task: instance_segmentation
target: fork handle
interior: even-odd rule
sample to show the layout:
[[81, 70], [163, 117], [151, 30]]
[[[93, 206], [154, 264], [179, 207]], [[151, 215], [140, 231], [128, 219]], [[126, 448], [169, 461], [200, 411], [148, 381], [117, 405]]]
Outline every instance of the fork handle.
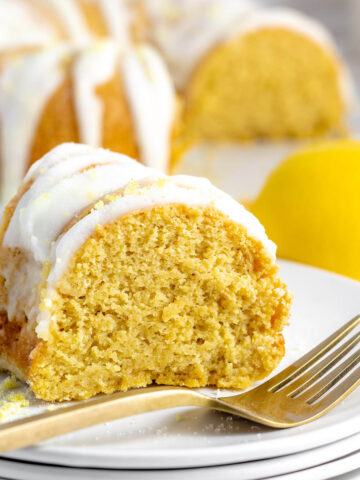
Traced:
[[67, 407], [60, 408], [55, 411], [51, 411], [10, 422], [0, 426], [0, 453], [28, 446], [53, 437], [105, 422], [142, 413], [169, 408], [183, 406], [194, 406], [213, 407], [216, 401], [195, 391], [179, 387], [158, 387], [154, 386], [123, 392], [118, 392], [114, 394], [98, 396]]

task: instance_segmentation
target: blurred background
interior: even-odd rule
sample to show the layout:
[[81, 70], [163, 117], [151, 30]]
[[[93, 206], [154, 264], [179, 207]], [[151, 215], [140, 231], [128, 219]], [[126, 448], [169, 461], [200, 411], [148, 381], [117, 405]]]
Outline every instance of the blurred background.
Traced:
[[[194, 174], [208, 177], [215, 184], [246, 204], [254, 200], [259, 193], [270, 173], [293, 151], [304, 145], [311, 144], [313, 140], [301, 142], [284, 141], [276, 144], [260, 143], [253, 145], [240, 145], [203, 146], [194, 149], [187, 155], [179, 168], [178, 173]], [[360, 137], [360, 105], [359, 101], [360, 81], [360, 0], [259, 0], [255, 3], [265, 6], [274, 7], [290, 7], [302, 12], [320, 22], [331, 32], [342, 55], [353, 77], [357, 100], [348, 115], [348, 123], [353, 137]]]
[[342, 52], [346, 60], [351, 66], [357, 85], [360, 85], [360, 4], [360, 0], [265, 0], [261, 0], [262, 5], [277, 6], [285, 6], [297, 9], [325, 24], [335, 37]]

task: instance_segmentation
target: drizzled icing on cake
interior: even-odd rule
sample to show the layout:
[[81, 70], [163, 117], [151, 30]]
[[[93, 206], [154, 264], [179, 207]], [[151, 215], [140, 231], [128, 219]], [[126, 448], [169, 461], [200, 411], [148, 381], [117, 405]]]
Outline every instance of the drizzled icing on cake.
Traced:
[[8, 200], [17, 188], [25, 173], [33, 140], [39, 120], [48, 100], [61, 84], [64, 78], [64, 73], [61, 67], [65, 49], [60, 47], [39, 54], [26, 56], [20, 60], [14, 60], [0, 72], [0, 105], [1, 159], [1, 204]]
[[113, 43], [100, 44], [98, 48], [87, 49], [77, 58], [73, 67], [74, 95], [75, 109], [77, 116], [80, 140], [84, 143], [94, 147], [100, 147], [102, 143], [102, 126], [103, 106], [99, 97], [96, 93], [97, 86], [105, 83], [114, 75], [116, 60], [116, 47]]
[[74, 89], [74, 105], [79, 129], [80, 141], [95, 147], [101, 146], [103, 126], [103, 107], [100, 99], [96, 94], [97, 87], [105, 83], [118, 74], [122, 77], [132, 116], [141, 160], [145, 164], [165, 171], [167, 167], [174, 110], [174, 93], [170, 78], [162, 61], [150, 47], [144, 46], [135, 47], [124, 51], [113, 42], [96, 42], [92, 47], [75, 52], [67, 45], [47, 49], [42, 52], [26, 55], [19, 59], [11, 61], [0, 74], [0, 110], [2, 145], [2, 201], [7, 200], [22, 179], [28, 163], [33, 139], [42, 113], [47, 103], [65, 79], [65, 65], [71, 57], [71, 64]]
[[[67, 39], [79, 45], [83, 45], [94, 40], [95, 36], [87, 23], [83, 9], [77, 0], [0, 0], [0, 50], [28, 46], [46, 46], [59, 39], [65, 34]], [[104, 22], [108, 33], [123, 46], [129, 43], [132, 17], [131, 0], [92, 0], [93, 4], [97, 6]], [[55, 18], [58, 25], [53, 22], [50, 14]], [[58, 31], [60, 26], [63, 32]]]
[[59, 19], [64, 27], [69, 38], [80, 45], [91, 40], [92, 36], [86, 24], [86, 21], [79, 7], [74, 0], [41, 0], [42, 2], [46, 2], [46, 7], [51, 6], [55, 13], [57, 18]]
[[135, 127], [142, 160], [145, 165], [166, 172], [169, 155], [169, 142], [174, 112], [174, 98], [175, 94], [171, 80], [163, 62], [155, 51], [149, 48], [144, 48], [137, 51], [138, 57], [133, 51], [129, 50], [125, 53], [121, 67], [126, 91], [135, 123]]
[[[125, 156], [101, 149], [94, 150], [82, 145], [72, 144], [63, 144], [53, 150], [31, 168], [24, 181], [28, 188], [19, 201], [4, 236], [3, 248], [18, 248], [26, 255], [27, 261], [22, 272], [15, 273], [23, 276], [22, 283], [24, 287], [20, 293], [15, 289], [9, 291], [6, 308], [8, 312], [16, 312], [21, 299], [32, 298], [31, 305], [22, 305], [30, 323], [35, 322], [37, 334], [45, 339], [51, 318], [46, 308], [40, 312], [30, 307], [34, 302], [31, 292], [39, 291], [39, 279], [44, 265], [49, 265], [49, 273], [41, 298], [45, 305], [50, 305], [56, 295], [56, 285], [66, 271], [67, 266], [77, 251], [94, 232], [97, 225], [104, 225], [132, 212], [161, 205], [178, 204], [203, 207], [212, 206], [245, 228], [249, 236], [261, 242], [270, 257], [274, 259], [276, 247], [267, 237], [264, 229], [257, 219], [241, 205], [229, 196], [216, 188], [206, 179], [184, 176], [167, 176], [155, 170], [144, 166]], [[11, 283], [12, 271], [1, 271], [6, 280]]]
[[[338, 60], [339, 56], [333, 40], [330, 34], [322, 25], [308, 17], [294, 10], [286, 8], [263, 8], [250, 1], [228, 0], [199, 0], [195, 2], [191, 0], [145, 0], [146, 7], [153, 26], [152, 33], [153, 39], [166, 58], [176, 85], [180, 89], [184, 89], [199, 61], [216, 45], [236, 35], [243, 35], [264, 28], [281, 28], [297, 32], [309, 38], [326, 50]], [[339, 63], [339, 84], [346, 102], [353, 94], [348, 74]]]
[[144, 3], [152, 25], [151, 34], [152, 38], [164, 55], [169, 65], [176, 86], [181, 89], [184, 87], [195, 66], [210, 49], [231, 34], [243, 18], [251, 9], [255, 8], [253, 2], [245, 0], [145, 0]]
[[122, 46], [127, 46], [130, 42], [130, 37], [129, 33], [131, 28], [132, 18], [132, 13], [129, 8], [127, 0], [98, 0], [99, 6], [102, 12], [103, 17], [106, 22], [108, 30], [113, 38]]
[[58, 37], [58, 33], [54, 27], [47, 22], [45, 18], [37, 11], [33, 7], [29, 2], [27, 3], [22, 0], [0, 0], [0, 51], [16, 48], [20, 46], [38, 46], [55, 41]]

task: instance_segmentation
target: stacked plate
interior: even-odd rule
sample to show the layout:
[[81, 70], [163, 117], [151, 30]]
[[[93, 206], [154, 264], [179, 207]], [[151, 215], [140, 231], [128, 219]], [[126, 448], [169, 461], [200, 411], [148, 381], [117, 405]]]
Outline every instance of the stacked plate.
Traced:
[[[163, 479], [181, 479], [189, 475], [191, 479], [215, 479], [222, 478], [247, 480], [265, 478], [278, 478], [285, 474], [287, 479], [326, 479], [360, 468], [360, 388], [325, 416], [309, 424], [291, 429], [279, 430], [263, 427], [229, 415], [204, 409], [180, 408], [141, 415], [94, 427], [48, 441], [34, 447], [7, 453], [0, 460], [0, 477], [27, 480], [60, 479], [124, 478], [142, 480]], [[287, 353], [278, 370], [282, 369], [322, 340], [348, 320], [360, 312], [360, 283], [324, 271], [290, 262], [280, 262], [282, 275], [295, 295], [295, 300], [290, 325], [286, 331]], [[34, 401], [30, 408], [31, 413], [37, 413], [47, 407]], [[227, 392], [206, 390], [213, 395], [223, 395]]]

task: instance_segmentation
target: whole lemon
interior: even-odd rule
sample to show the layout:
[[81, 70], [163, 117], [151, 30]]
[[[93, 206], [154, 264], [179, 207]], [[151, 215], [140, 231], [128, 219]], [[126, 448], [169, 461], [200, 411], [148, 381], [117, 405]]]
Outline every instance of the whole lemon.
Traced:
[[251, 207], [252, 211], [264, 225], [269, 236], [278, 246], [278, 256], [328, 269], [360, 280], [360, 142], [348, 140], [339, 140], [314, 145], [297, 152], [284, 161], [269, 177], [262, 191]]

